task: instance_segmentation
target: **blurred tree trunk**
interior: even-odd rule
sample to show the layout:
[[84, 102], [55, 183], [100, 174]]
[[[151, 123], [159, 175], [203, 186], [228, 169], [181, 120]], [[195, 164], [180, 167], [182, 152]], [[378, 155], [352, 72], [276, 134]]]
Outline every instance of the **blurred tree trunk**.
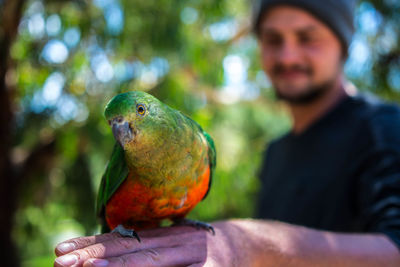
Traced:
[[15, 89], [10, 83], [7, 78], [12, 62], [10, 56], [10, 51], [12, 44], [18, 33], [18, 28], [21, 18], [25, 0], [6, 0], [0, 3], [0, 109], [0, 251], [2, 251], [2, 261], [1, 266], [9, 266], [16, 267], [20, 265], [19, 258], [16, 248], [11, 236], [13, 227], [14, 216], [17, 206], [19, 187], [28, 183], [29, 179], [34, 173], [46, 171], [52, 164], [55, 151], [55, 140], [50, 140], [45, 143], [39, 143], [29, 154], [23, 162], [16, 165], [12, 160], [12, 151], [14, 120], [14, 108], [13, 110]]
[[1, 22], [0, 31], [0, 124], [0, 213], [0, 248], [2, 252], [2, 266], [19, 266], [17, 253], [11, 237], [12, 224], [16, 205], [16, 200], [18, 180], [15, 170], [12, 165], [11, 156], [12, 133], [13, 123], [13, 90], [7, 85], [7, 74], [10, 64], [10, 58], [9, 54], [11, 45], [17, 34], [19, 22], [21, 18], [22, 11], [25, 0], [7, 0], [1, 2], [0, 17]]

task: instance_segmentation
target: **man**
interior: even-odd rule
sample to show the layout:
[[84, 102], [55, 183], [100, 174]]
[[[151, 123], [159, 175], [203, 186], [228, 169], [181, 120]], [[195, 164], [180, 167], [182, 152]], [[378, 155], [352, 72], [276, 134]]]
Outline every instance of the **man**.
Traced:
[[343, 65], [353, 30], [351, 2], [343, 0], [314, 1], [310, 0], [285, 1], [263, 0], [257, 10], [254, 25], [260, 45], [262, 65], [275, 88], [277, 96], [288, 104], [294, 122], [292, 131], [270, 145], [261, 176], [263, 184], [259, 206], [259, 220], [231, 220], [212, 223], [217, 235], [185, 227], [175, 227], [151, 230], [141, 232], [142, 242], [109, 234], [73, 239], [57, 245], [55, 266], [169, 266], [400, 266], [400, 112], [398, 108], [359, 96], [350, 96], [350, 91], [346, 88], [343, 75]]

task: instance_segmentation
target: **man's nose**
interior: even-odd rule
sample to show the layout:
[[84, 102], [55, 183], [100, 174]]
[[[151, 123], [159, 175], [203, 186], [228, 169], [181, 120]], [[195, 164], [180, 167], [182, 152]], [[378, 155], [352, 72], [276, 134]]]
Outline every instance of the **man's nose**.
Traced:
[[277, 60], [280, 64], [285, 65], [290, 65], [299, 64], [301, 59], [301, 54], [300, 50], [296, 44], [289, 42], [284, 42], [279, 49], [276, 54]]

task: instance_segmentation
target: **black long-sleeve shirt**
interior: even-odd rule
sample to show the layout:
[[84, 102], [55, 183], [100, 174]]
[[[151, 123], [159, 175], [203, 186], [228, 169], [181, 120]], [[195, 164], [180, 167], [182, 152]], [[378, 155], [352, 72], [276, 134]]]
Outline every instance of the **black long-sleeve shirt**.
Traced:
[[298, 135], [290, 133], [271, 143], [268, 148], [260, 176], [262, 185], [258, 208], [258, 217], [278, 220], [317, 229], [340, 232], [378, 232], [386, 234], [400, 249], [400, 108], [391, 104], [384, 103], [371, 96], [360, 95], [352, 97], [346, 97], [331, 110], [302, 133]]

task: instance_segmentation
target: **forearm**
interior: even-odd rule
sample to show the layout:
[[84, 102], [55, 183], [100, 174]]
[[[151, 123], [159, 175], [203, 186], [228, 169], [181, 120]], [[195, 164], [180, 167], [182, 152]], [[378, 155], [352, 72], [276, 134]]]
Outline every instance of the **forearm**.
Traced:
[[384, 234], [341, 234], [323, 231], [319, 231], [303, 227], [277, 222], [257, 220], [232, 220], [227, 223], [240, 230], [242, 239], [238, 241], [239, 250], [251, 251], [252, 255], [242, 255], [246, 258], [252, 259], [252, 266], [400, 266], [400, 253], [393, 243]]

